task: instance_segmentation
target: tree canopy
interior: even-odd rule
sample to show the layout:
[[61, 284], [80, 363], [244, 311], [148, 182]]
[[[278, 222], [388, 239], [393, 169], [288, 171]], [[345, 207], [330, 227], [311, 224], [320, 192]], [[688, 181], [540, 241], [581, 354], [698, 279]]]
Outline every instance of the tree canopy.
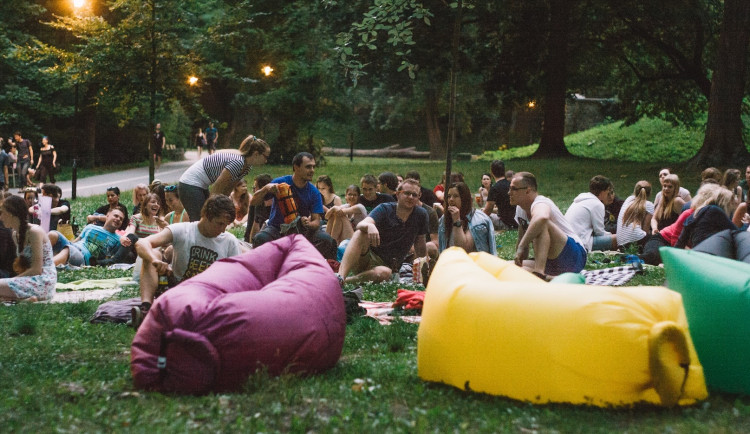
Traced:
[[[196, 129], [214, 120], [220, 128], [220, 146], [233, 148], [249, 133], [263, 136], [274, 146], [273, 161], [288, 162], [292, 154], [303, 149], [318, 153], [323, 144], [343, 145], [350, 136], [364, 145], [416, 144], [438, 158], [444, 155], [448, 134], [452, 64], [456, 74], [454, 113], [457, 148], [494, 149], [503, 144], [519, 109], [543, 111], [539, 155], [566, 155], [564, 140], [566, 104], [574, 93], [617, 100], [620, 117], [631, 123], [645, 115], [679, 123], [696, 123], [708, 112], [706, 142], [695, 163], [723, 164], [750, 157], [744, 147], [748, 129], [740, 117], [747, 112], [749, 4], [742, 0], [670, 0], [658, 2], [587, 0], [465, 1], [458, 16], [458, 3], [429, 0], [341, 0], [275, 2], [266, 0], [88, 0], [86, 6], [75, 11], [71, 2], [33, 0], [6, 4], [0, 34], [0, 137], [20, 128], [29, 137], [49, 135], [66, 149], [61, 158], [76, 156], [91, 165], [103, 160], [144, 160], [152, 122], [161, 122], [170, 143], [191, 145]], [[454, 66], [451, 47], [457, 16], [461, 22]], [[197, 85], [187, 85], [188, 76], [198, 77]]]

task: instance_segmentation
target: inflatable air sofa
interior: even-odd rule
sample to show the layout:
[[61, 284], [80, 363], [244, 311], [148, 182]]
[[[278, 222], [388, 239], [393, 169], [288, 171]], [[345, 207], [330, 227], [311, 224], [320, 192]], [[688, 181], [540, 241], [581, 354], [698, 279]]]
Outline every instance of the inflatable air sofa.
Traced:
[[508, 262], [484, 253], [466, 254], [462, 249], [452, 248], [442, 253], [427, 287], [418, 338], [418, 370], [420, 378], [428, 381], [441, 382], [466, 390], [504, 396], [533, 403], [567, 403], [600, 406], [627, 406], [637, 403], [648, 403], [667, 406], [688, 405], [707, 397], [703, 372], [690, 337], [680, 295], [663, 287], [639, 287], [619, 288], [547, 283]]
[[[705, 370], [706, 381], [708, 385], [727, 392], [734, 393], [750, 394], [750, 310], [750, 264], [694, 251], [662, 247], [660, 251], [664, 264], [668, 287], [682, 294], [688, 320], [697, 351]], [[707, 242], [710, 238], [699, 245]]]
[[131, 370], [136, 388], [168, 392], [194, 394], [240, 389], [250, 374], [259, 369], [266, 369], [272, 375], [288, 372], [318, 373], [333, 367], [339, 359], [344, 341], [346, 317], [341, 289], [327, 262], [302, 235], [292, 235], [264, 245], [245, 254], [215, 262], [202, 273], [169, 290], [155, 302], [134, 338], [131, 353]]

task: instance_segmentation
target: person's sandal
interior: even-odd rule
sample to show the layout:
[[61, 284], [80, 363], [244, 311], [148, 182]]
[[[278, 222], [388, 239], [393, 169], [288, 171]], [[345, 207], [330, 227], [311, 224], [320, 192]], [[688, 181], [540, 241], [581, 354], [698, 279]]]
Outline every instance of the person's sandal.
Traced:
[[538, 272], [534, 271], [532, 274], [541, 279], [547, 282], [549, 282], [552, 278], [552, 277], [543, 273]]

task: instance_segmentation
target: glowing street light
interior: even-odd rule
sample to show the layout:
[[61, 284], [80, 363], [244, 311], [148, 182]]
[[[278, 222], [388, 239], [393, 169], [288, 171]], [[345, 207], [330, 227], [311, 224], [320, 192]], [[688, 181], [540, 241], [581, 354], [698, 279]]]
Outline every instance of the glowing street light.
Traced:
[[79, 9], [84, 7], [86, 4], [86, 0], [72, 0], [73, 6], [75, 9]]
[[536, 105], [535, 101], [531, 101], [527, 104], [529, 106], [527, 107], [531, 109], [535, 108]]
[[197, 85], [199, 79], [195, 76], [190, 76], [187, 81], [190, 86], [194, 86]]
[[262, 68], [261, 69], [261, 70], [265, 76], [270, 76], [274, 70], [271, 66], [267, 65]]

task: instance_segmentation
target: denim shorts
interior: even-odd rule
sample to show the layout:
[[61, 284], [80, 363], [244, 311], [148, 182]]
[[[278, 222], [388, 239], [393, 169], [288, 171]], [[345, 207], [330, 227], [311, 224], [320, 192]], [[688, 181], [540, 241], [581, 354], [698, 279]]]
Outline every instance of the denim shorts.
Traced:
[[57, 242], [52, 246], [54, 254], [58, 253], [67, 247], [69, 251], [69, 255], [68, 262], [70, 265], [79, 266], [86, 265], [82, 251], [73, 243], [67, 239], [64, 235], [56, 231], [53, 232], [57, 232], [58, 236]]

